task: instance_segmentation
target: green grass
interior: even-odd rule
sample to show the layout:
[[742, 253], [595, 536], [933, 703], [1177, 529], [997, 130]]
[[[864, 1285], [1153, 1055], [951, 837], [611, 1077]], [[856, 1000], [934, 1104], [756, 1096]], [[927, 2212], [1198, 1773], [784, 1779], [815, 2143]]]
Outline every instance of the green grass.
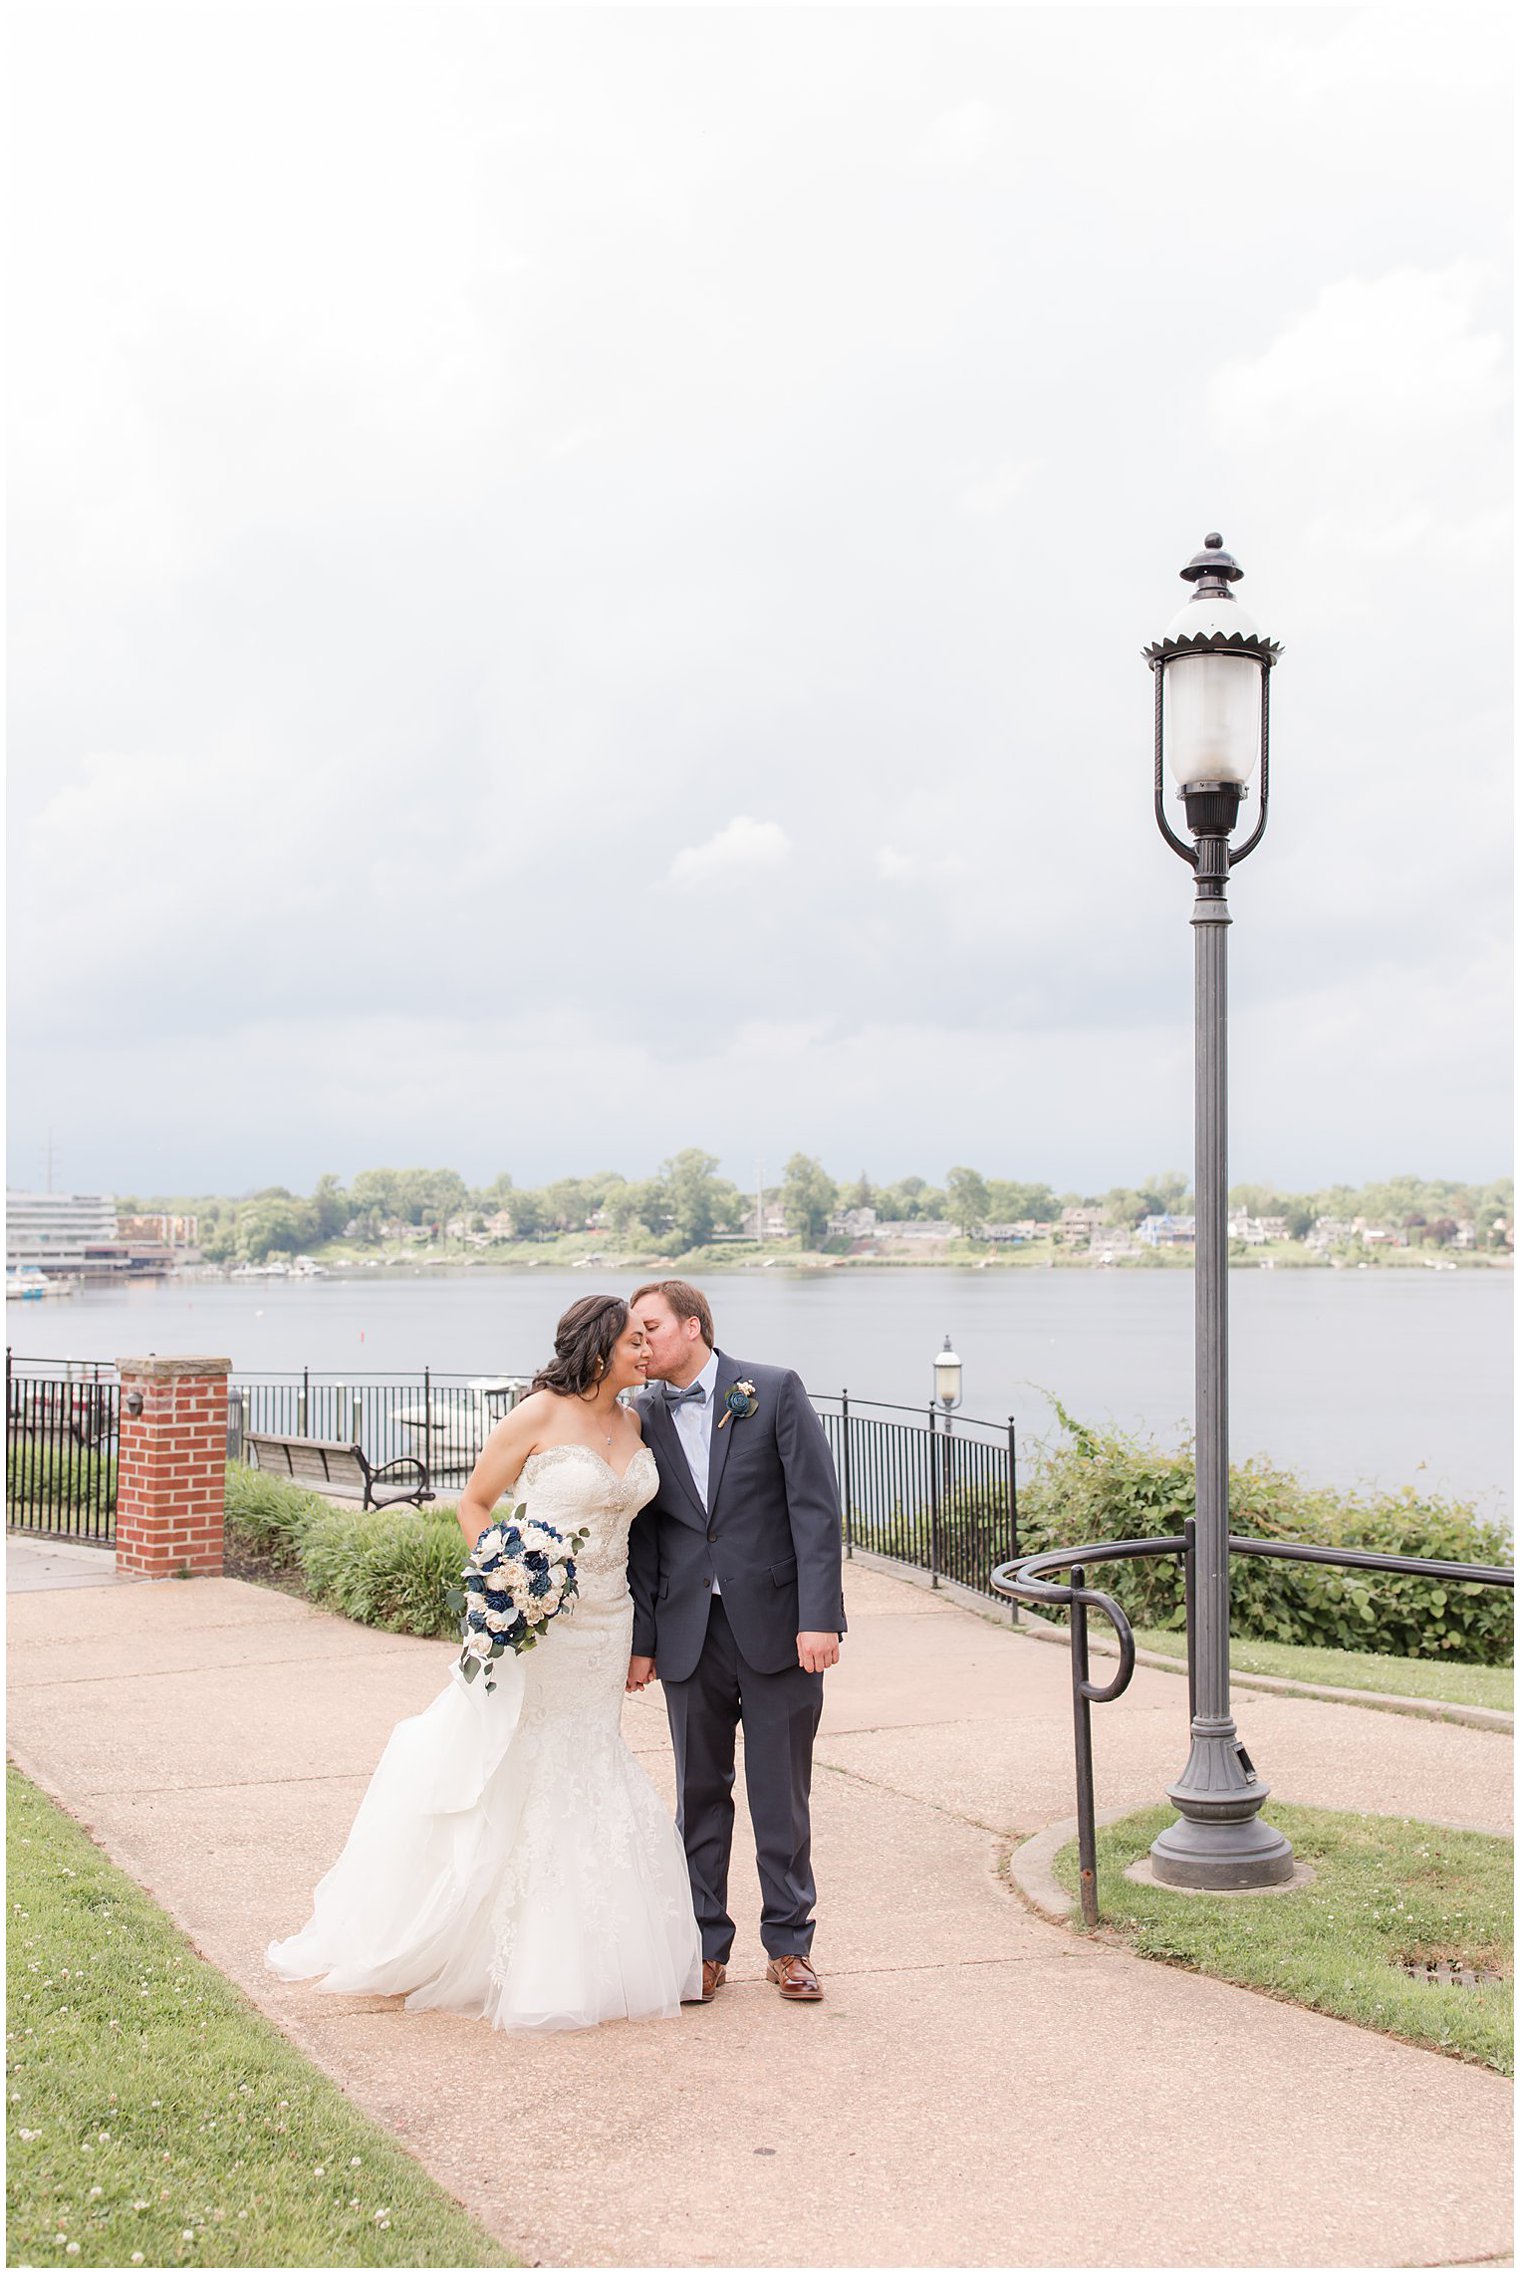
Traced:
[[[1514, 1711], [1514, 1668], [1346, 1651], [1325, 1647], [1246, 1640], [1231, 1636], [1231, 1666], [1237, 1672], [1262, 1674], [1314, 1684]], [[1135, 1630], [1135, 1641], [1140, 1648], [1184, 1661], [1186, 1657], [1186, 1637], [1178, 1630]]]
[[388, 2136], [365, 2117], [203, 1960], [153, 1902], [99, 1852], [77, 1826], [14, 1771], [8, 1773], [8, 1956], [9, 2262], [38, 2266], [489, 2267], [516, 2263]]
[[[1099, 1921], [1144, 1956], [1237, 1983], [1511, 2074], [1513, 2069], [1512, 1848], [1509, 1842], [1475, 1832], [1448, 1831], [1414, 1820], [1373, 1817], [1272, 1804], [1267, 1814], [1317, 1876], [1304, 1889], [1255, 1897], [1179, 1894], [1130, 1882], [1121, 1875], [1175, 1816], [1167, 1807], [1142, 1811], [1098, 1833]], [[1402, 1960], [1503, 1969], [1504, 1981], [1473, 1988], [1424, 1986], [1398, 1970]], [[1073, 1842], [1055, 1858], [1056, 1877], [1073, 1893], [1078, 1886], [1077, 1850]]]

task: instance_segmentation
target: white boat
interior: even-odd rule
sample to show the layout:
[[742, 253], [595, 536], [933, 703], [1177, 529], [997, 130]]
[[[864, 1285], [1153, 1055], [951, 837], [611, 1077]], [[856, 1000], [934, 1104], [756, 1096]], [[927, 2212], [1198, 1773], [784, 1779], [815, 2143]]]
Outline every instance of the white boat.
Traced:
[[67, 1274], [49, 1275], [37, 1264], [6, 1267], [5, 1294], [7, 1300], [33, 1301], [52, 1296], [72, 1296], [78, 1293], [82, 1285], [81, 1276]]
[[431, 1411], [425, 1398], [391, 1408], [391, 1418], [413, 1439], [408, 1449], [426, 1461], [431, 1475], [472, 1468], [490, 1430], [528, 1393], [529, 1381], [520, 1377], [482, 1377], [469, 1380], [462, 1389], [443, 1385], [433, 1392]]

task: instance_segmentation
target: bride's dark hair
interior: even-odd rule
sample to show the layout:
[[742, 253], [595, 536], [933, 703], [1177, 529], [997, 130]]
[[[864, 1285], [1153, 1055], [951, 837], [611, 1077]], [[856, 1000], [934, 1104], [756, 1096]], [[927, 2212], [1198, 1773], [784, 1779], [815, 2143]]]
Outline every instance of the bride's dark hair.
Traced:
[[630, 1314], [627, 1302], [613, 1295], [591, 1295], [577, 1301], [563, 1314], [555, 1330], [554, 1359], [537, 1373], [531, 1386], [565, 1396], [582, 1396], [594, 1389], [606, 1373], [615, 1346], [627, 1328]]

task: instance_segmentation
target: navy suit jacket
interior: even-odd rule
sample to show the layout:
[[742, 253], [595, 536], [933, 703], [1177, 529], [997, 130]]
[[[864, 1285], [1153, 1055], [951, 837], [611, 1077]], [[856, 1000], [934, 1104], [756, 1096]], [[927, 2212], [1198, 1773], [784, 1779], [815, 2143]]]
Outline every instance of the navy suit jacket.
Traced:
[[[695, 1670], [705, 1639], [715, 1576], [738, 1649], [758, 1672], [775, 1673], [795, 1664], [798, 1632], [844, 1633], [839, 1487], [827, 1439], [798, 1375], [784, 1368], [736, 1361], [719, 1351], [708, 1477], [708, 1507], [704, 1509], [660, 1382], [648, 1386], [634, 1401], [659, 1469], [659, 1492], [634, 1520], [629, 1541], [629, 1582], [634, 1604], [633, 1653], [655, 1658], [661, 1678], [683, 1681]], [[758, 1410], [720, 1426], [727, 1391], [741, 1379], [753, 1384]]]

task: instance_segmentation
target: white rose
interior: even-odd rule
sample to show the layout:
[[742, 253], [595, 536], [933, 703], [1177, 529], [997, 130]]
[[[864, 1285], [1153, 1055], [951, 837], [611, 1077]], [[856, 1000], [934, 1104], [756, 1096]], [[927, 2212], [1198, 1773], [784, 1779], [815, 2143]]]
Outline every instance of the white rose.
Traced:
[[487, 1629], [492, 1633], [498, 1633], [507, 1628], [512, 1622], [512, 1612], [487, 1609], [486, 1616]]
[[495, 1587], [500, 1590], [516, 1593], [526, 1585], [527, 1575], [525, 1567], [519, 1561], [509, 1560], [503, 1563], [494, 1575]]

